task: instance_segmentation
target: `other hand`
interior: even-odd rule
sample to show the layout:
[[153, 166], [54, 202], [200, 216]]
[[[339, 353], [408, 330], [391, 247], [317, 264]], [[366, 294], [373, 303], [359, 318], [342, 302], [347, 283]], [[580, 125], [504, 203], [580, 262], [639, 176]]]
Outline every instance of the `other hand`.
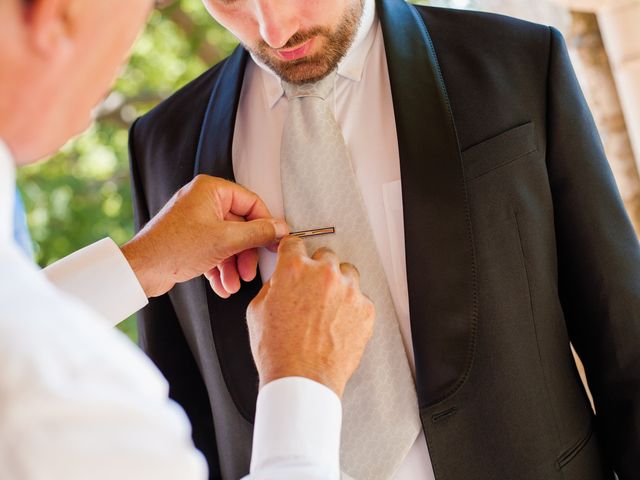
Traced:
[[373, 303], [361, 293], [359, 285], [359, 273], [353, 265], [340, 262], [337, 256], [329, 249], [320, 249], [309, 257], [302, 239], [287, 236], [280, 244], [276, 269], [270, 281], [266, 283], [248, 308], [247, 316], [252, 352], [259, 372], [261, 386], [279, 378], [291, 376], [301, 376], [320, 382], [333, 390], [341, 397], [347, 382], [357, 368], [373, 330], [375, 311]]
[[258, 259], [256, 247], [273, 245], [289, 232], [285, 221], [273, 219], [267, 207], [257, 195], [234, 183], [221, 179], [199, 174], [191, 182], [180, 189], [154, 218], [129, 242], [122, 247], [123, 253], [129, 262], [148, 297], [160, 296], [177, 284], [205, 274], [216, 294], [226, 298], [240, 289], [240, 280], [251, 281], [255, 277]]

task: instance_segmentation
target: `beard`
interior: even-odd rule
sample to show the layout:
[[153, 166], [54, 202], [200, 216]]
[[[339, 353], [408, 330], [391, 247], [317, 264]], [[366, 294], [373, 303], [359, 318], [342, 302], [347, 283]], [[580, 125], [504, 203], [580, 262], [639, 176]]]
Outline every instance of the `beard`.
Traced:
[[289, 49], [303, 44], [314, 37], [324, 45], [318, 53], [296, 60], [284, 61], [274, 56], [273, 50], [266, 42], [262, 41], [254, 48], [244, 46], [249, 50], [266, 65], [274, 71], [283, 81], [297, 85], [316, 82], [322, 79], [335, 69], [349, 49], [355, 37], [360, 24], [363, 11], [363, 0], [358, 0], [353, 2], [344, 14], [337, 26], [333, 29], [325, 27], [317, 27], [304, 31], [296, 32], [282, 48]]

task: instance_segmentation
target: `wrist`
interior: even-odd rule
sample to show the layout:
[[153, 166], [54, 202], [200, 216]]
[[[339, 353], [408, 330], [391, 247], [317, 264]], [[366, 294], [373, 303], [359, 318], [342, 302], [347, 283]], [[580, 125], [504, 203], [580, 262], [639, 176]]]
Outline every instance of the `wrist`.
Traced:
[[158, 296], [165, 293], [159, 289], [158, 283], [156, 279], [164, 276], [159, 271], [161, 270], [156, 258], [149, 247], [144, 245], [144, 242], [139, 237], [136, 237], [120, 247], [122, 252], [134, 273], [144, 291], [147, 298]]

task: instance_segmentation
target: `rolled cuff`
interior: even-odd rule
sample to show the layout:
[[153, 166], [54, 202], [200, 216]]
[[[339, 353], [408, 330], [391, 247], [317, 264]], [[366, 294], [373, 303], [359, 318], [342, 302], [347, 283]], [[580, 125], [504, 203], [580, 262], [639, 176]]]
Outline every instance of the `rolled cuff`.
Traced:
[[252, 473], [270, 467], [276, 462], [287, 461], [295, 461], [317, 466], [319, 471], [326, 472], [326, 478], [340, 478], [339, 452], [342, 415], [341, 402], [337, 395], [326, 386], [306, 378], [298, 377], [288, 377], [273, 381], [263, 387], [258, 396], [254, 431], [251, 469]]
[[115, 326], [146, 305], [148, 300], [141, 285], [120, 249], [112, 239], [106, 238], [73, 253], [42, 270], [48, 280], [61, 290], [73, 296], [94, 310], [107, 320], [111, 326]]

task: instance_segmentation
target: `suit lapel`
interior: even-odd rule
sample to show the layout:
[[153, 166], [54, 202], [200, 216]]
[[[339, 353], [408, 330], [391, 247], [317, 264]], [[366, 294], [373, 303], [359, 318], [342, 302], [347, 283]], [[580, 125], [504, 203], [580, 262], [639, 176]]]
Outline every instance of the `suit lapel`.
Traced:
[[458, 140], [446, 90], [433, 45], [424, 22], [415, 8], [399, 0], [379, 0], [378, 6], [384, 37], [396, 120], [401, 166], [411, 323], [416, 365], [416, 378], [420, 407], [425, 408], [451, 396], [464, 381], [471, 366], [474, 351], [477, 309], [476, 300], [475, 265], [469, 212]]
[[[258, 389], [258, 376], [251, 353], [246, 323], [246, 309], [251, 300], [256, 296], [262, 286], [259, 273], [253, 282], [243, 285], [239, 293], [226, 300], [220, 298], [212, 292], [208, 284], [204, 279], [209, 317], [216, 351], [224, 380], [228, 390], [236, 406], [245, 419], [253, 423]], [[238, 47], [222, 66], [213, 89], [202, 126], [196, 158], [194, 174], [206, 174], [234, 181], [232, 158], [233, 136], [237, 111], [248, 54], [243, 48]]]
[[229, 58], [220, 67], [220, 71], [213, 86], [200, 134], [195, 164], [195, 174], [204, 173], [234, 181], [232, 159], [232, 147], [236, 117], [248, 55], [245, 49], [238, 46]]
[[[395, 113], [401, 165], [410, 307], [418, 394], [421, 408], [426, 408], [452, 395], [464, 381], [471, 367], [474, 352], [477, 317], [475, 263], [470, 219], [459, 146], [446, 90], [433, 45], [424, 22], [415, 8], [400, 0], [377, 0], [384, 37]], [[240, 413], [249, 421], [253, 421], [258, 388], [258, 377], [251, 355], [245, 319], [246, 307], [262, 286], [258, 278], [227, 301], [220, 299], [206, 286], [209, 316], [218, 358], [227, 387]], [[215, 83], [202, 127], [195, 165], [195, 174], [203, 173], [234, 180], [231, 154], [235, 121], [248, 53], [239, 47], [223, 65]]]

